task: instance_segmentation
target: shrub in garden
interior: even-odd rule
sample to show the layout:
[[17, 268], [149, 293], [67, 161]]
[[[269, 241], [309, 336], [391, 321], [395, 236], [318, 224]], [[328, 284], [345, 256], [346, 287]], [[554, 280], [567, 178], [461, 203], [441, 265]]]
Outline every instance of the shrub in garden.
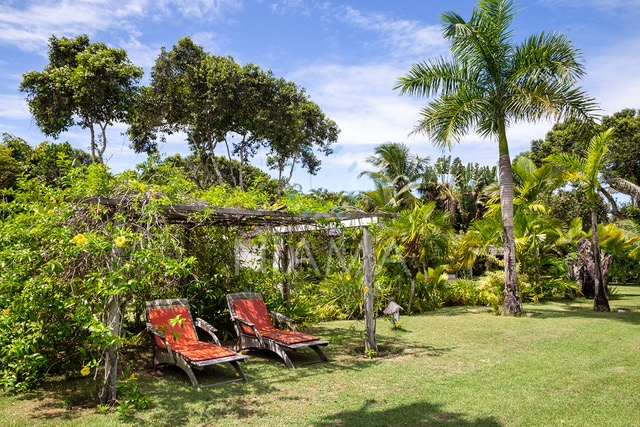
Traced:
[[[7, 190], [13, 198], [0, 206], [4, 218], [0, 226], [0, 304], [2, 315], [0, 322], [0, 383], [7, 389], [19, 391], [31, 388], [41, 380], [45, 372], [79, 375], [82, 367], [100, 367], [103, 352], [107, 346], [120, 344], [118, 336], [106, 324], [103, 315], [107, 301], [117, 296], [122, 312], [131, 304], [168, 293], [179, 285], [194, 260], [185, 256], [178, 234], [165, 224], [158, 205], [169, 201], [155, 197], [152, 189], [124, 174], [113, 177], [104, 165], [95, 164], [87, 168], [71, 168], [63, 179], [65, 185], [56, 187], [48, 186], [36, 179], [20, 179], [15, 189]], [[100, 204], [96, 196], [121, 200], [117, 206]]]

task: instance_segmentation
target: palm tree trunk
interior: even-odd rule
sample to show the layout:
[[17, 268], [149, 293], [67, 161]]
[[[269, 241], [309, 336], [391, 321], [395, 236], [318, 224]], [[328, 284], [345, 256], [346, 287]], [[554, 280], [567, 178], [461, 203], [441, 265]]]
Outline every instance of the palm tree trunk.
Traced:
[[415, 283], [416, 279], [414, 275], [412, 275], [410, 285], [410, 290], [408, 306], [408, 313], [411, 313], [411, 309], [414, 296], [415, 292]]
[[516, 276], [516, 260], [514, 231], [513, 186], [513, 175], [506, 137], [506, 131], [504, 127], [504, 121], [500, 121], [501, 129], [499, 140], [500, 157], [499, 158], [499, 180], [504, 242], [504, 259], [505, 283], [503, 309], [503, 313], [507, 315], [518, 316], [522, 314], [522, 308], [517, 287]]
[[594, 275], [595, 287], [594, 310], [602, 312], [604, 311], [609, 312], [610, 308], [606, 291], [604, 284], [604, 280], [601, 262], [597, 222], [597, 211], [593, 207], [591, 211], [592, 233], [592, 251], [594, 259]]

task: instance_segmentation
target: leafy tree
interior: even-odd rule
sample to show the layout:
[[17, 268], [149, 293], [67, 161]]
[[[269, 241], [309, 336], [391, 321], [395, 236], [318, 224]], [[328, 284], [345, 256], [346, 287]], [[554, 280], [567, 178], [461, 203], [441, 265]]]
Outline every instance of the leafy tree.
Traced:
[[480, 218], [485, 210], [485, 204], [488, 199], [484, 191], [490, 183], [497, 182], [497, 167], [481, 167], [476, 163], [470, 163], [464, 166], [458, 157], [451, 160], [451, 156], [440, 156], [433, 165], [426, 166], [419, 189], [423, 200], [435, 200], [439, 209], [451, 212], [451, 220], [457, 230], [466, 230], [472, 220]]
[[[34, 148], [21, 138], [5, 133], [0, 144], [0, 153], [0, 182], [6, 183], [5, 188], [11, 187], [21, 173], [30, 178], [37, 178], [42, 182], [54, 186], [67, 185], [62, 181], [72, 167], [90, 164], [90, 155], [80, 149], [75, 149], [67, 142], [59, 143], [43, 142]], [[0, 188], [4, 188], [1, 183]]]
[[303, 89], [298, 89], [293, 95], [290, 103], [277, 103], [279, 109], [270, 108], [270, 120], [274, 125], [272, 130], [266, 133], [265, 142], [269, 148], [267, 159], [267, 166], [278, 171], [278, 179], [279, 183], [278, 196], [282, 193], [285, 186], [290, 184], [294, 168], [298, 165], [313, 175], [317, 174], [321, 163], [315, 153], [316, 150], [325, 155], [330, 155], [333, 151], [331, 147], [337, 141], [339, 129], [336, 123], [324, 115], [319, 106], [308, 99]]
[[[542, 197], [542, 201], [544, 205], [549, 207], [549, 213], [553, 218], [557, 218], [567, 224], [576, 218], [580, 218], [584, 228], [584, 232], [590, 230], [591, 214], [591, 205], [587, 200], [582, 190], [578, 188], [574, 189], [563, 189], [561, 188], [548, 195]], [[602, 223], [608, 221], [608, 214], [609, 210], [603, 199], [599, 195], [598, 199], [597, 210], [598, 223]]]
[[531, 141], [531, 148], [527, 156], [533, 160], [535, 164], [539, 167], [543, 165], [544, 159], [553, 154], [560, 153], [571, 153], [580, 156], [584, 155], [589, 141], [596, 131], [595, 126], [585, 126], [585, 124], [575, 119], [570, 119], [555, 124], [547, 134], [544, 139], [535, 140]]
[[0, 144], [0, 189], [4, 189], [13, 187], [20, 173], [24, 171], [24, 165], [26, 160], [31, 156], [32, 150], [28, 143], [22, 139], [3, 132], [2, 141]]
[[[141, 180], [158, 184], [162, 184], [174, 179], [190, 181], [194, 184], [203, 181], [202, 170], [197, 157], [193, 154], [186, 157], [176, 154], [163, 159], [157, 154], [151, 154], [144, 163], [137, 165], [137, 171]], [[264, 192], [275, 200], [278, 186], [278, 182], [259, 168], [251, 165], [244, 165], [244, 187], [249, 191], [255, 191]], [[232, 166], [228, 166], [229, 160], [225, 157], [217, 156], [215, 161], [219, 164], [224, 186], [234, 187], [234, 182], [231, 171], [240, 169], [239, 160], [232, 159]]]
[[497, 139], [499, 150], [499, 167], [503, 226], [504, 230], [505, 282], [504, 313], [515, 315], [522, 313], [516, 282], [516, 275], [513, 209], [513, 178], [506, 130], [513, 123], [553, 117], [575, 117], [589, 121], [596, 103], [574, 84], [585, 72], [579, 52], [564, 35], [553, 33], [543, 33], [531, 36], [521, 44], [515, 44], [510, 26], [517, 12], [513, 0], [480, 0], [468, 21], [453, 11], [441, 15], [444, 37], [451, 42], [452, 59], [441, 57], [414, 65], [408, 75], [399, 79], [396, 87], [401, 93], [428, 97], [436, 96], [421, 112], [421, 118], [415, 131], [427, 133], [434, 143], [442, 147], [449, 147], [470, 130], [474, 129], [482, 136]]
[[630, 109], [624, 109], [609, 116], [604, 116], [599, 129], [603, 131], [612, 127], [612, 132], [610, 145], [617, 148], [609, 151], [606, 168], [607, 177], [616, 177], [621, 178], [636, 184], [640, 184], [640, 110]]
[[[128, 131], [134, 151], [151, 153], [158, 151], [158, 136], [163, 142], [164, 136], [180, 132], [186, 135], [189, 145], [199, 162], [199, 170], [196, 175], [203, 178], [197, 182], [201, 188], [209, 188], [214, 182], [220, 185], [224, 183], [223, 173], [216, 156], [219, 146], [224, 145], [228, 159], [229, 176], [234, 186], [244, 187], [243, 173], [247, 160], [262, 148], [267, 147], [267, 165], [279, 173], [278, 195], [290, 181], [295, 165], [299, 165], [314, 175], [321, 165], [313, 150], [331, 154], [331, 145], [336, 141], [339, 130], [334, 122], [326, 118], [318, 106], [309, 100], [303, 89], [288, 81], [275, 78], [270, 71], [265, 72], [252, 63], [241, 67], [231, 58], [210, 55], [185, 36], [169, 51], [163, 48], [153, 68], [150, 85], [142, 90], [138, 100], [136, 117]], [[236, 165], [232, 162], [232, 153], [240, 156], [240, 163]]]
[[365, 211], [369, 212], [380, 211], [396, 212], [402, 210], [401, 200], [397, 199], [393, 187], [384, 185], [381, 181], [374, 181], [374, 189], [369, 191], [362, 192], [359, 197], [359, 201]]
[[[215, 149], [229, 131], [233, 113], [237, 108], [232, 105], [236, 100], [232, 90], [239, 77], [239, 66], [228, 57], [213, 57], [205, 52], [201, 47], [194, 44], [190, 38], [186, 37], [179, 40], [178, 44], [169, 52], [163, 47], [152, 70], [150, 85], [142, 88], [137, 100], [136, 113], [128, 132], [132, 142], [132, 148], [137, 152], [154, 153], [158, 151], [158, 135], [161, 134], [160, 141], [164, 141], [164, 136], [180, 132], [185, 133], [190, 147], [199, 160], [204, 180], [196, 182], [202, 188], [208, 188], [215, 181], [222, 186], [223, 180], [215, 155]], [[210, 171], [209, 167], [213, 167], [214, 171]]]
[[49, 40], [49, 64], [41, 71], [30, 71], [24, 74], [19, 91], [26, 93], [30, 111], [43, 134], [56, 138], [71, 127], [77, 125], [84, 129], [89, 129], [91, 136], [90, 145], [92, 161], [101, 163], [107, 146], [106, 129], [116, 122], [126, 121], [130, 113], [137, 90], [137, 84], [143, 74], [142, 69], [132, 64], [129, 60], [125, 50], [112, 48], [102, 43], [90, 43], [87, 35], [80, 35], [73, 39], [52, 36]]
[[605, 168], [609, 140], [614, 130], [610, 129], [594, 136], [589, 145], [587, 153], [583, 158], [568, 153], [551, 155], [548, 160], [553, 163], [558, 164], [566, 170], [567, 179], [579, 184], [591, 206], [591, 223], [593, 262], [593, 275], [595, 283], [594, 311], [610, 311], [605, 285], [601, 263], [600, 247], [598, 235], [598, 226], [597, 207], [598, 201], [597, 194], [601, 184], [602, 174]]

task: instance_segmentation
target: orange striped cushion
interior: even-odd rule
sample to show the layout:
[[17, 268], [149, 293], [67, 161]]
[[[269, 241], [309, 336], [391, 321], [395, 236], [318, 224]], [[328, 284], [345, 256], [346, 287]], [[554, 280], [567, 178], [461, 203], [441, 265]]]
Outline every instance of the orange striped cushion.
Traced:
[[[233, 302], [234, 308], [237, 316], [250, 322], [253, 323], [258, 331], [262, 331], [263, 329], [274, 328], [263, 300], [256, 299], [254, 300], [237, 300]], [[248, 334], [253, 334], [252, 329], [245, 325], [242, 326], [243, 331]]]
[[295, 331], [284, 331], [273, 328], [272, 330], [264, 331], [260, 331], [260, 334], [264, 337], [289, 345], [317, 340], [319, 339], [312, 335], [307, 334]]
[[[148, 314], [150, 323], [164, 333], [170, 345], [173, 347], [175, 342], [174, 335], [178, 338], [178, 341], [185, 340], [198, 340], [194, 327], [191, 322], [190, 313], [188, 307], [175, 307], [171, 308], [161, 308], [149, 310]], [[185, 319], [182, 326], [178, 323], [174, 326], [169, 325], [169, 320], [179, 315]], [[160, 337], [154, 336], [156, 343], [160, 348], [165, 349], [166, 347]]]
[[200, 341], [179, 339], [177, 342], [171, 344], [172, 350], [180, 354], [192, 362], [196, 362], [213, 359], [232, 356], [236, 355], [236, 353], [223, 347], [212, 343]]

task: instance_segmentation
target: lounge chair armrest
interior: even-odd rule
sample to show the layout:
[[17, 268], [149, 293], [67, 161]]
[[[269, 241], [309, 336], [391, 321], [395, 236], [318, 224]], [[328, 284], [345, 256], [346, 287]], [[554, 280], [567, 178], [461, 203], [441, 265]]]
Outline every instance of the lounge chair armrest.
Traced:
[[280, 322], [286, 324], [290, 330], [295, 331], [297, 331], [292, 319], [284, 315], [274, 311], [271, 311], [269, 314], [271, 318], [275, 319]]
[[[264, 346], [264, 344], [261, 336], [254, 324], [244, 319], [234, 315], [233, 320], [237, 321], [242, 324], [247, 326], [252, 329], [253, 332], [258, 339], [260, 343], [261, 346]], [[239, 328], [239, 332], [241, 332], [243, 328]]]
[[173, 359], [174, 357], [173, 352], [169, 343], [164, 333], [162, 333], [159, 329], [149, 322], [147, 322], [147, 326], [146, 327], [148, 331], [157, 336], [162, 340], [165, 346], [170, 358]]
[[217, 329], [204, 320], [200, 318], [196, 318], [195, 321], [195, 326], [200, 328], [202, 329], [210, 335], [213, 340], [217, 345], [221, 345], [220, 341], [215, 333]]

